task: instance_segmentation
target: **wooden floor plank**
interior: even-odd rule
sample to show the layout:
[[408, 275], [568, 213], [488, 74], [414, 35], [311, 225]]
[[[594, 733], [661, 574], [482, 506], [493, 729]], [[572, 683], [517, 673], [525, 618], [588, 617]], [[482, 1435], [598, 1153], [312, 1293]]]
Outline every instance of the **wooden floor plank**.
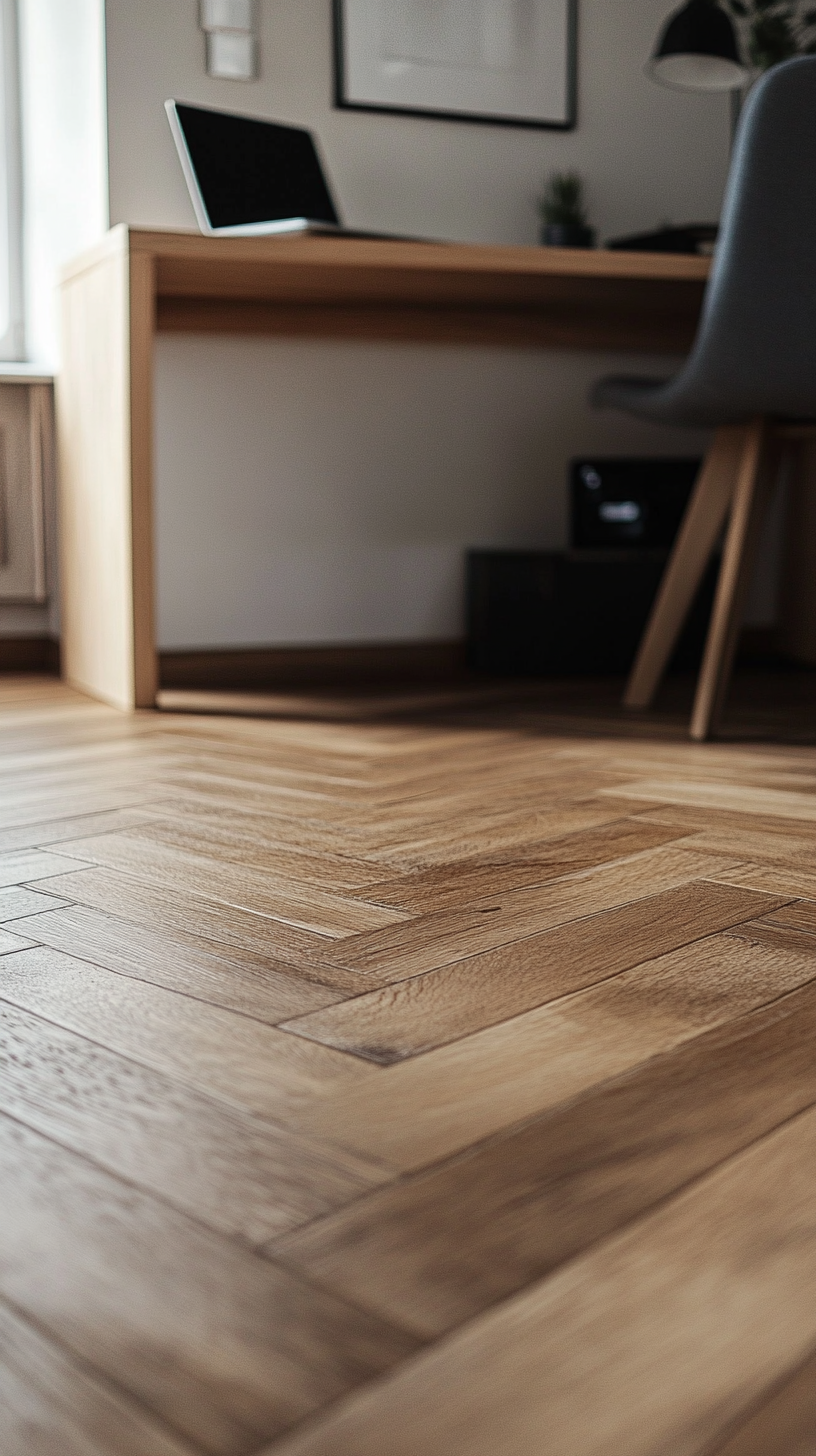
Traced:
[[165, 767], [153, 753], [120, 763], [105, 764], [96, 761], [99, 757], [98, 752], [90, 762], [59, 764], [47, 769], [42, 761], [47, 755], [38, 754], [41, 764], [24, 772], [13, 771], [4, 775], [0, 770], [0, 786], [5, 810], [26, 804], [59, 802], [64, 797], [69, 798], [86, 785], [90, 774], [93, 779], [93, 791], [117, 794], [123, 791], [144, 793], [145, 789]]
[[250, 789], [245, 780], [228, 772], [177, 771], [163, 775], [163, 784], [169, 792], [184, 795], [194, 793], [213, 802], [225, 800], [234, 805], [241, 805], [244, 796], [250, 797], [256, 805], [269, 811], [326, 820], [339, 826], [353, 826], [361, 821], [361, 812], [351, 791], [345, 796], [318, 791], [297, 790], [278, 785], [254, 784]]
[[84, 868], [84, 864], [79, 857], [35, 849], [25, 849], [0, 854], [0, 886], [14, 886], [45, 877]]
[[775, 1451], [790, 1456], [816, 1456], [816, 1355], [815, 1353], [743, 1420], [739, 1421], [737, 1427], [723, 1443], [718, 1443], [709, 1456], [772, 1456]]
[[807, 854], [811, 853], [816, 842], [816, 823], [798, 819], [797, 823], [769, 814], [731, 811], [694, 806], [662, 805], [650, 804], [646, 809], [642, 802], [635, 813], [640, 821], [674, 828], [688, 836], [700, 834], [714, 834], [719, 835], [733, 831], [739, 836], [748, 835], [795, 838], [807, 846]]
[[576, 1096], [607, 1079], [616, 1077], [710, 1028], [772, 1000], [816, 977], [816, 959], [809, 937], [802, 937], [804, 949], [775, 948], [723, 934], [714, 936], [642, 964], [613, 978], [439, 1049], [380, 1071], [371, 1082], [334, 1090], [331, 1098], [317, 1100], [298, 1114], [301, 1126], [372, 1157], [379, 1157], [407, 1171], [427, 1165]]
[[217, 1456], [243, 1456], [299, 1418], [404, 1357], [416, 1343], [411, 1337], [278, 1269], [20, 1125], [0, 1117], [0, 1173], [4, 1190], [4, 1256], [0, 1272], [0, 1294], [84, 1361], [131, 1394], [186, 1440]]
[[[147, 884], [155, 885], [186, 895], [190, 894], [281, 920], [298, 928], [327, 936], [342, 936], [400, 922], [405, 918], [401, 912], [326, 891], [249, 867], [217, 863], [211, 857], [184, 852], [127, 834], [116, 834], [69, 842], [63, 846], [65, 853], [128, 874]], [[65, 866], [51, 872], [59, 875]], [[42, 877], [31, 875], [29, 881]]]
[[147, 823], [131, 827], [131, 837], [227, 863], [252, 867], [284, 880], [313, 886], [335, 893], [372, 884], [381, 879], [381, 867], [361, 858], [348, 855], [306, 852], [290, 844], [284, 848], [274, 838], [267, 840], [256, 816], [244, 833], [213, 820], [200, 823], [177, 815], [170, 819], [154, 819]]
[[92, 800], [95, 794], [111, 796], [143, 794], [145, 786], [150, 783], [156, 771], [156, 766], [150, 759], [137, 764], [105, 766], [93, 771], [93, 787], [89, 794], [88, 783], [88, 768], [62, 767], [24, 775], [12, 774], [3, 787], [4, 811], [36, 804], [59, 803], [64, 799], [73, 799], [78, 792], [83, 790]]
[[760, 894], [707, 882], [696, 882], [529, 937], [384, 988], [283, 1023], [288, 1030], [385, 1065], [433, 1049], [612, 976], [645, 961], [775, 908], [773, 902]]
[[816, 1340], [816, 1215], [812, 1171], [816, 1161], [816, 1112], [807, 1112], [736, 1157], [659, 1210], [481, 1319], [297, 1434], [268, 1450], [276, 1456], [380, 1456], [387, 1431], [389, 1456], [411, 1456], [430, 1451], [461, 1456], [521, 1456], [544, 1449], [553, 1456], [600, 1456], [623, 1451], [629, 1456], [699, 1456], [748, 1403], [810, 1350]]
[[617, 821], [629, 812], [636, 813], [644, 807], [638, 801], [604, 800], [579, 795], [573, 799], [561, 794], [555, 806], [525, 807], [521, 812], [494, 810], [482, 827], [464, 827], [458, 817], [436, 820], [414, 829], [412, 833], [399, 832], [392, 840], [383, 840], [381, 833], [370, 857], [399, 869], [422, 869], [433, 865], [444, 866], [453, 859], [473, 858], [483, 854], [487, 843], [494, 852], [511, 852], [517, 845], [538, 842]]
[[[152, 818], [189, 827], [192, 834], [206, 833], [211, 826], [270, 849], [294, 850], [306, 854], [334, 855], [355, 861], [369, 852], [373, 835], [353, 826], [338, 826], [318, 818], [292, 812], [288, 813], [268, 811], [247, 797], [237, 802], [234, 795], [214, 799], [190, 793], [174, 794], [162, 787], [162, 796], [151, 799], [149, 807]], [[382, 878], [382, 871], [375, 866], [376, 878]], [[620, 817], [607, 810], [607, 818]]]
[[389, 981], [436, 968], [565, 923], [697, 880], [739, 871], [725, 857], [699, 854], [670, 847], [640, 855], [594, 871], [587, 871], [542, 885], [475, 900], [466, 910], [448, 910], [416, 918], [385, 929], [351, 936], [329, 948], [332, 962]]
[[0, 1299], [0, 1448], [5, 1456], [108, 1456], [197, 1456], [199, 1448], [178, 1437], [122, 1391], [89, 1370], [55, 1341], [49, 1339], [6, 1303]]
[[[376, 812], [375, 847], [385, 861], [395, 855], [400, 862], [407, 856], [419, 866], [428, 862], [427, 850], [432, 843], [438, 854], [443, 845], [448, 859], [468, 858], [484, 850], [485, 845], [500, 842], [503, 834], [512, 842], [537, 839], [547, 834], [546, 822], [529, 807], [546, 794], [548, 786], [526, 786], [514, 794], [503, 795], [499, 805], [485, 804], [484, 794], [478, 788], [463, 796], [446, 794], [433, 787], [420, 797], [411, 796], [404, 804], [386, 806], [377, 801], [350, 807], [345, 820], [353, 827], [370, 825]], [[597, 787], [584, 777], [567, 780], [559, 774], [555, 779], [557, 796], [564, 801], [590, 797]], [[610, 800], [609, 821], [622, 817], [621, 800]], [[600, 783], [605, 787], [615, 780], [604, 775]]]
[[633, 820], [620, 820], [596, 830], [584, 831], [557, 839], [522, 845], [516, 852], [483, 855], [473, 860], [454, 861], [446, 866], [367, 885], [358, 895], [371, 902], [417, 914], [427, 914], [462, 906], [485, 896], [540, 884], [658, 847], [678, 837], [673, 830], [660, 826], [645, 825]]
[[799, 820], [812, 823], [816, 822], [816, 793], [756, 788], [725, 783], [696, 783], [692, 781], [654, 780], [634, 780], [621, 789], [615, 788], [603, 789], [602, 793], [613, 797], [622, 796], [628, 799], [653, 800], [660, 803], [716, 808], [751, 814], [773, 815], [781, 820]]
[[0, 923], [5, 924], [49, 910], [57, 909], [68, 904], [68, 899], [59, 897], [51, 892], [47, 893], [17, 886], [11, 886], [0, 889]]
[[222, 946], [177, 931], [172, 936], [78, 905], [14, 921], [15, 933], [99, 966], [275, 1024], [291, 1016], [327, 1006], [342, 998], [343, 993], [308, 978], [302, 970], [277, 959]]
[[557, 1268], [650, 1207], [816, 1101], [816, 1058], [813, 1054], [816, 984], [812, 983], [766, 1007], [753, 1011], [645, 1063], [612, 1084], [592, 1089], [565, 1106], [454, 1161], [381, 1190], [295, 1234], [270, 1243], [270, 1252], [320, 1283], [429, 1338], [440, 1335]]
[[132, 785], [115, 789], [97, 788], [86, 783], [71, 790], [65, 790], [58, 797], [48, 792], [28, 795], [14, 801], [4, 800], [0, 825], [4, 834], [41, 824], [45, 820], [50, 820], [127, 811], [141, 804], [145, 798], [145, 787]]
[[742, 854], [745, 861], [763, 866], [780, 864], [816, 873], [816, 837], [811, 838], [801, 835], [778, 833], [710, 828], [679, 841], [684, 847], [706, 852]]
[[383, 1075], [363, 1062], [276, 1029], [258, 1021], [133, 978], [95, 967], [59, 952], [40, 947], [4, 957], [0, 966], [0, 998], [126, 1055], [271, 1119], [330, 1087]]
[[[304, 964], [313, 978], [351, 991], [370, 987], [368, 979], [346, 968], [330, 965], [326, 958], [333, 945], [329, 937], [306, 931], [276, 919], [190, 895], [183, 896], [165, 887], [144, 885], [127, 875], [105, 869], [91, 869], [38, 882], [38, 886], [49, 891], [20, 914], [31, 915], [72, 901], [173, 936], [174, 931], [194, 934], [220, 945], [291, 964]], [[0, 917], [3, 911], [3, 891], [0, 891]]]
[[343, 1205], [388, 1179], [384, 1169], [264, 1122], [45, 1020], [0, 1001], [0, 1109], [221, 1231], [258, 1244]]
[[134, 808], [101, 812], [65, 818], [57, 818], [11, 828], [0, 828], [0, 852], [48, 847], [66, 840], [78, 838], [89, 835], [131, 828], [145, 818], [142, 808]]
[[721, 877], [729, 883], [736, 883], [749, 888], [756, 888], [772, 894], [783, 894], [792, 899], [796, 898], [816, 900], [816, 872], [785, 864], [774, 864], [746, 866], [740, 870], [723, 872]]
[[816, 901], [792, 901], [762, 918], [769, 924], [787, 927], [809, 933], [816, 934]]
[[137, 767], [131, 765], [126, 771], [119, 767], [94, 773], [92, 789], [82, 782], [88, 775], [88, 770], [67, 769], [52, 773], [32, 774], [22, 777], [15, 775], [2, 786], [4, 813], [4, 821], [9, 822], [17, 811], [30, 812], [38, 807], [41, 818], [43, 806], [76, 802], [79, 795], [85, 793], [87, 813], [96, 808], [119, 807], [123, 804], [136, 802], [144, 795], [146, 785], [150, 783], [154, 770], [153, 764], [145, 763]]
[[752, 783], [769, 781], [784, 774], [813, 774], [812, 748], [765, 739], [761, 744], [749, 744], [745, 740], [708, 742], [697, 753], [688, 739], [661, 743], [648, 734], [636, 740], [627, 740], [616, 735], [607, 741], [607, 752], [600, 753], [598, 742], [569, 740], [561, 747], [561, 755], [566, 761], [583, 763], [643, 779], [646, 775], [664, 779], [678, 773], [687, 773], [696, 782], [739, 778]]
[[23, 949], [30, 948], [33, 943], [31, 940], [5, 930], [0, 927], [0, 955], [9, 954]]
[[218, 777], [228, 776], [236, 779], [252, 789], [259, 783], [272, 788], [290, 788], [297, 793], [313, 794], [318, 797], [338, 795], [367, 783], [367, 776], [360, 777], [357, 763], [350, 765], [342, 755], [331, 757], [317, 753], [305, 754], [296, 750], [287, 752], [275, 737], [280, 749], [271, 758], [264, 745], [222, 741], [215, 749], [202, 742], [194, 752], [186, 743], [184, 754], [176, 756], [174, 770], [176, 774], [211, 774]]

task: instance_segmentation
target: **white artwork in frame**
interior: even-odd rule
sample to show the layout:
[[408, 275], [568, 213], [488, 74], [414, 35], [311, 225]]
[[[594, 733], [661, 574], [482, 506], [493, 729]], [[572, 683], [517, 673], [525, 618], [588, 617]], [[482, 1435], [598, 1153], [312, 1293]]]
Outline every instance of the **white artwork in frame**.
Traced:
[[336, 74], [336, 105], [346, 108], [405, 113], [520, 126], [567, 129], [575, 125], [576, 0], [334, 0]]

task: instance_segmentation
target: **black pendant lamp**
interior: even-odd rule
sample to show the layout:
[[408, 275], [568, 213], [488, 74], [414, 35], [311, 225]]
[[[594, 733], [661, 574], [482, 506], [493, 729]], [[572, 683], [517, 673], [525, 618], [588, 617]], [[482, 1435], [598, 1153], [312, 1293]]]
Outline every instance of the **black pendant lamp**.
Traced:
[[714, 0], [690, 0], [687, 4], [670, 16], [661, 34], [656, 49], [646, 68], [653, 79], [665, 85], [681, 89], [708, 91], [728, 91], [744, 86], [751, 77], [740, 56], [735, 31], [730, 18]]

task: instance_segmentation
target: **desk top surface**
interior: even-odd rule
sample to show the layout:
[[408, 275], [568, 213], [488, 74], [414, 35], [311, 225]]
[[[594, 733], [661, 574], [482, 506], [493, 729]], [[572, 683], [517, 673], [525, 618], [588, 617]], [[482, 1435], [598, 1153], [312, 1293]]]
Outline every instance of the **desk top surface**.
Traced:
[[287, 273], [344, 273], [437, 275], [527, 279], [629, 280], [701, 284], [707, 279], [711, 261], [697, 256], [619, 251], [370, 239], [322, 235], [275, 236], [255, 238], [212, 238], [195, 232], [117, 225], [96, 245], [71, 262], [62, 273], [65, 282], [114, 254], [149, 255], [156, 263], [159, 294], [168, 286], [175, 291], [187, 271], [198, 279], [207, 271], [213, 279], [221, 269], [226, 280], [236, 265], [255, 271]]

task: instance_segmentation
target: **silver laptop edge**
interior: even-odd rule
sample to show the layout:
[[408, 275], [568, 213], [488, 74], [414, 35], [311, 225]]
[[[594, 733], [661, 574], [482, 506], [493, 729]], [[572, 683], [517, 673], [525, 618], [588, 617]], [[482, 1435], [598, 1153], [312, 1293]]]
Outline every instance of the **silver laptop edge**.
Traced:
[[176, 146], [182, 169], [199, 226], [203, 233], [213, 235], [218, 231], [211, 226], [203, 202], [184, 133], [177, 114], [175, 101], [169, 98], [165, 103], [165, 109]]

